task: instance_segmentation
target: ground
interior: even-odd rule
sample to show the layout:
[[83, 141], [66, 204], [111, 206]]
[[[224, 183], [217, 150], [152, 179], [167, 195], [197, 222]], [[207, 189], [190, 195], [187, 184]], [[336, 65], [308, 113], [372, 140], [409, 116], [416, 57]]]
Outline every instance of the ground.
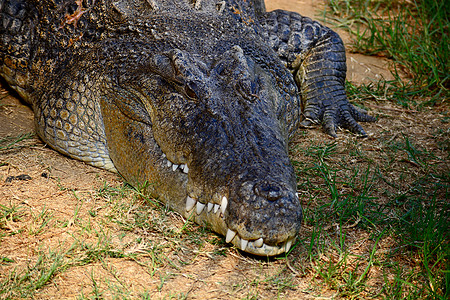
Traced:
[[[186, 220], [124, 184], [119, 176], [68, 158], [52, 150], [34, 135], [32, 110], [3, 84], [0, 93], [0, 139], [4, 145], [12, 142], [13, 146], [0, 148], [0, 299], [19, 298], [48, 299], [103, 298], [135, 298], [158, 299], [182, 298], [197, 299], [318, 299], [379, 297], [381, 292], [386, 293], [386, 282], [395, 282], [395, 275], [386, 265], [373, 263], [373, 249], [380, 260], [398, 246], [393, 235], [377, 235], [378, 225], [368, 228], [360, 225], [368, 218], [358, 213], [344, 223], [318, 217], [311, 211], [329, 212], [341, 204], [355, 195], [379, 207], [411, 195], [419, 179], [431, 174], [449, 173], [449, 143], [448, 102], [432, 108], [406, 109], [382, 98], [358, 102], [378, 118], [378, 122], [362, 124], [369, 136], [362, 140], [346, 132], [340, 132], [338, 139], [332, 139], [317, 128], [300, 131], [291, 144], [292, 159], [297, 170], [300, 195], [305, 212], [305, 220], [296, 245], [287, 256], [267, 259], [250, 256], [225, 243], [223, 238]], [[385, 59], [348, 53], [348, 80], [357, 85], [390, 77], [389, 62]], [[293, 10], [316, 19], [322, 1], [272, 1], [266, 1], [268, 10], [279, 8]], [[408, 257], [394, 254], [392, 260], [401, 265], [404, 273], [419, 268], [414, 256]], [[317, 220], [325, 220], [320, 243], [313, 243]], [[346, 288], [353, 277], [355, 291]], [[449, 194], [436, 192], [436, 198], [445, 198]], [[26, 174], [32, 179], [26, 180], [14, 177]], [[361, 197], [367, 191], [372, 197]], [[331, 269], [339, 268], [339, 276]], [[359, 281], [364, 281], [364, 288], [358, 285]]]

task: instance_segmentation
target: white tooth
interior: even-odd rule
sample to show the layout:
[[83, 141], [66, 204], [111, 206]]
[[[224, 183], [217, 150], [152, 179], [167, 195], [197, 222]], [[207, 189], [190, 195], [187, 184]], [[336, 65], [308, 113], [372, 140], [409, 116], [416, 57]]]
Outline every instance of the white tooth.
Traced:
[[292, 245], [293, 239], [291, 239], [287, 241], [285, 245], [285, 252], [287, 253], [290, 249]]
[[225, 214], [226, 209], [228, 204], [228, 200], [225, 196], [222, 198], [222, 202], [220, 207], [223, 215], [224, 214]]
[[187, 163], [184, 168], [183, 172], [187, 174], [189, 170], [188, 165], [187, 167]]
[[162, 158], [166, 158], [166, 156], [164, 152], [162, 155]]
[[201, 213], [203, 210], [205, 206], [205, 204], [200, 203], [202, 202], [197, 201], [197, 203], [196, 210], [197, 214], [201, 214]]
[[208, 203], [207, 210], [209, 212], [211, 212], [212, 208], [213, 210], [214, 204], [212, 203]]
[[182, 171], [183, 170], [185, 165], [184, 164], [180, 164], [179, 167]]
[[178, 165], [174, 164], [172, 166], [172, 170], [175, 171], [178, 167]]
[[214, 204], [214, 205], [214, 213], [217, 213], [218, 209], [219, 211], [220, 205], [216, 204]]
[[248, 240], [242, 239], [241, 240], [241, 250], [245, 251], [246, 248], [248, 244]]
[[235, 237], [237, 232], [234, 231], [230, 229], [228, 229], [226, 236], [226, 243], [232, 242], [230, 241]]
[[172, 166], [172, 161], [171, 163], [168, 159], [167, 164], [167, 166], [170, 167]]
[[262, 247], [263, 243], [263, 238], [260, 238], [254, 241], [254, 246], [258, 248]]
[[190, 211], [195, 205], [197, 201], [189, 196], [187, 196], [186, 203], [186, 211]]
[[299, 198], [299, 193], [296, 193], [296, 197]]

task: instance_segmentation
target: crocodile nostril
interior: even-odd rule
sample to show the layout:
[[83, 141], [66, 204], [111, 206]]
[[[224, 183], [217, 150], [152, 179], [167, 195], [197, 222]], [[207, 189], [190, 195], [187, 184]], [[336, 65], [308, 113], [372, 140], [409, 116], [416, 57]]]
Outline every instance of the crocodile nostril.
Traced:
[[279, 199], [281, 198], [283, 193], [281, 188], [278, 184], [274, 183], [266, 182], [262, 182], [254, 185], [254, 191], [256, 195], [266, 198], [270, 201], [274, 201]]

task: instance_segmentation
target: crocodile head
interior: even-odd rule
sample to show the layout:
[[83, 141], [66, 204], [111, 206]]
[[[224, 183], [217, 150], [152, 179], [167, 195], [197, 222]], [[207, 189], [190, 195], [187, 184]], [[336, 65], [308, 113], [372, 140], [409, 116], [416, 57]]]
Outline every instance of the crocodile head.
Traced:
[[280, 117], [281, 104], [287, 101], [269, 72], [245, 55], [238, 45], [221, 54], [220, 59], [203, 60], [188, 52], [176, 49], [151, 57], [149, 64], [133, 77], [121, 82], [104, 81], [104, 90], [110, 91], [101, 101], [103, 117], [110, 155], [117, 169], [127, 180], [141, 185], [145, 182], [149, 192], [186, 217], [208, 226], [213, 230], [226, 236], [226, 240], [244, 251], [258, 255], [277, 255], [289, 249], [300, 227], [302, 212], [296, 192], [295, 174], [288, 156], [286, 119]]

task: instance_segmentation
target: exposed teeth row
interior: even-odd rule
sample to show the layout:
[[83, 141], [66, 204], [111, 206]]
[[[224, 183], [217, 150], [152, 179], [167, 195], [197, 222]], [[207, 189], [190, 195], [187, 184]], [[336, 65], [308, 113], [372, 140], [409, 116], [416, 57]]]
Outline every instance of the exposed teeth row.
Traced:
[[187, 174], [189, 170], [187, 164], [175, 164], [168, 160], [165, 154], [162, 155], [162, 157], [167, 160], [166, 161], [167, 167], [172, 168], [172, 171], [177, 171], [175, 170], [179, 169], [183, 172]]
[[[252, 241], [246, 240], [242, 238], [234, 231], [230, 229], [228, 229], [226, 236], [226, 243], [230, 243], [237, 235], [240, 240], [239, 244], [238, 244], [241, 250], [245, 251], [249, 245], [249, 244], [255, 248], [268, 247], [274, 247], [264, 244], [263, 238], [260, 238], [256, 240]], [[284, 251], [287, 252], [289, 251], [291, 247], [294, 240], [294, 238], [292, 238], [288, 240], [279, 248], [284, 248]]]
[[[227, 197], [223, 196], [222, 198], [221, 205], [210, 203], [204, 204], [189, 196], [187, 196], [186, 201], [186, 211], [191, 211], [195, 206], [196, 212], [199, 216], [205, 209], [208, 214], [212, 212], [215, 214], [219, 211], [224, 215], [228, 205], [228, 201]], [[270, 247], [274, 247], [264, 244], [263, 237], [253, 241], [246, 240], [240, 237], [237, 233], [238, 232], [228, 229], [226, 235], [226, 242], [230, 243], [237, 235], [238, 237], [240, 241], [239, 245], [241, 250], [245, 251], [250, 244], [253, 248]], [[284, 246], [285, 252], [289, 251], [292, 245], [294, 238], [292, 238], [284, 243], [280, 248]]]
[[191, 211], [194, 207], [195, 205], [196, 209], [196, 214], [200, 215], [206, 207], [206, 211], [209, 213], [213, 211], [215, 213], [216, 213], [220, 210], [223, 216], [225, 213], [226, 209], [228, 205], [228, 201], [227, 197], [223, 196], [221, 203], [221, 205], [217, 204], [211, 203], [204, 204], [189, 196], [187, 196], [186, 201], [186, 211]]

